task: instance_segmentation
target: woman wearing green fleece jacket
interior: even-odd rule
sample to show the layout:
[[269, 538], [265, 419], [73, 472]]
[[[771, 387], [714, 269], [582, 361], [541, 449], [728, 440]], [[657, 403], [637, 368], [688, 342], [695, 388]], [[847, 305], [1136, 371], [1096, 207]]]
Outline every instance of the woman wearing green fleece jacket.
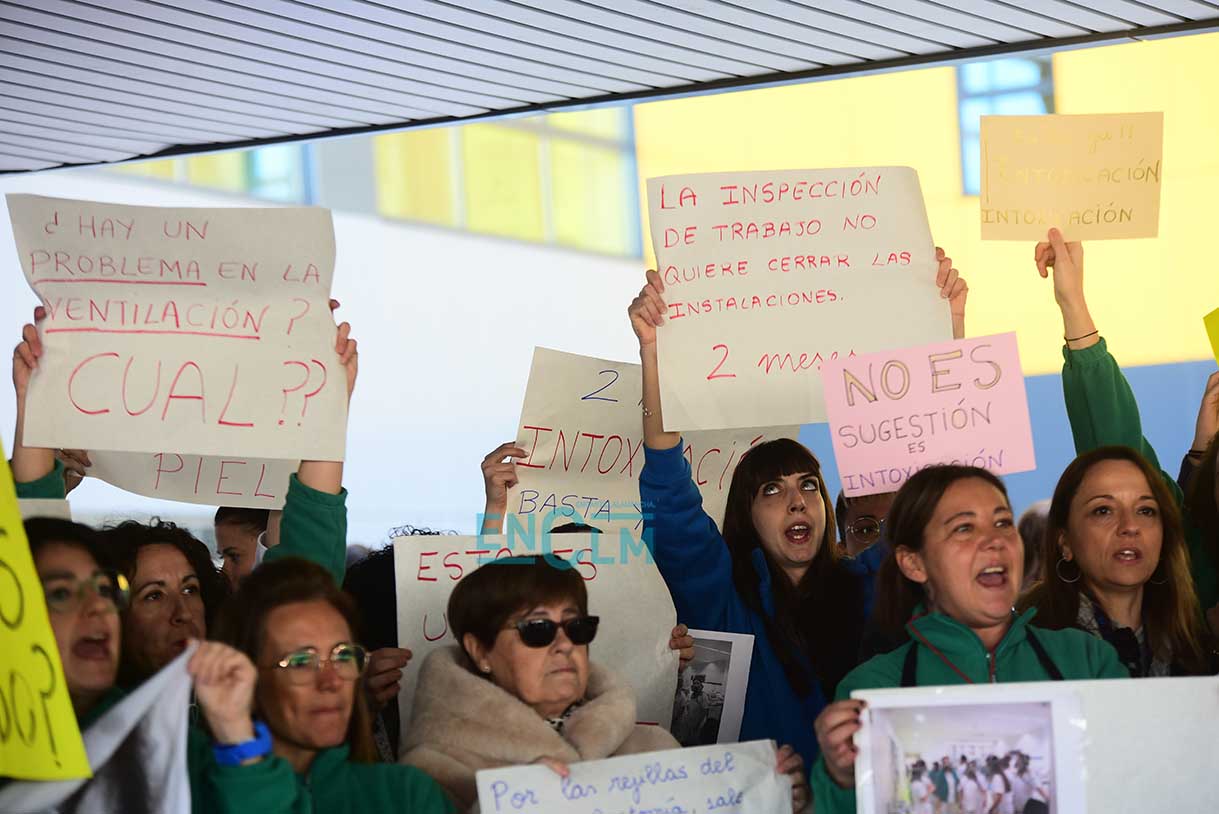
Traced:
[[848, 814], [856, 810], [853, 735], [859, 730], [863, 702], [849, 698], [853, 690], [974, 683], [1119, 678], [1129, 676], [1109, 644], [1077, 630], [1046, 631], [1030, 626], [1036, 611], [1017, 615], [1013, 609], [1022, 579], [1023, 549], [1003, 483], [993, 474], [975, 467], [935, 466], [911, 476], [898, 493], [886, 521], [891, 548], [878, 576], [876, 618], [890, 633], [907, 635], [911, 640], [894, 651], [869, 660], [848, 674], [839, 685], [835, 700], [818, 717], [815, 727], [821, 754], [809, 775], [816, 814]]
[[[1138, 406], [1128, 382], [1099, 332], [1088, 309], [1083, 284], [1083, 248], [1080, 242], [1065, 242], [1058, 229], [1050, 229], [1047, 241], [1036, 245], [1034, 258], [1042, 278], [1053, 272], [1054, 296], [1062, 314], [1065, 340], [1062, 380], [1065, 400], [1077, 454], [1082, 454], [1103, 446], [1127, 446], [1136, 450], [1161, 473], [1177, 505], [1183, 509], [1195, 591], [1203, 609], [1215, 608], [1219, 603], [1219, 539], [1206, 539], [1192, 519], [1190, 508], [1185, 506], [1181, 489], [1173, 477], [1162, 470], [1155, 451], [1143, 435]], [[1046, 563], [1047, 573], [1053, 565]]]

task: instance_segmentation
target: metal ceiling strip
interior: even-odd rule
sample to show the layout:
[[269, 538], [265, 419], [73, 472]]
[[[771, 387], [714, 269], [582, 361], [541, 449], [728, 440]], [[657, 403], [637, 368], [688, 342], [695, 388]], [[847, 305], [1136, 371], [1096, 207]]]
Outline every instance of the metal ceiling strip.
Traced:
[[[172, 86], [128, 77], [113, 69], [106, 73], [86, 68], [17, 55], [0, 48], [0, 67], [29, 73], [38, 76], [58, 79], [78, 85], [105, 89], [147, 99], [155, 103], [154, 108], [164, 104], [178, 105], [201, 112], [208, 117], [217, 117], [238, 123], [249, 123], [257, 126], [260, 121], [273, 121], [285, 127], [285, 132], [294, 132], [303, 126], [329, 130], [336, 126], [358, 126], [372, 123], [305, 114], [197, 90], [185, 88], [176, 94]], [[393, 120], [387, 117], [379, 124]]]
[[[773, 71], [787, 71], [825, 65], [856, 61], [853, 57], [829, 50], [781, 42], [775, 38], [740, 30], [657, 4], [633, 0], [573, 2], [569, 0], [532, 0], [531, 6], [557, 16], [565, 30], [592, 24], [636, 38], [639, 50], [650, 50], [660, 44], [679, 47], [690, 52], [723, 55], [752, 67], [742, 75], [753, 75]], [[477, 0], [484, 3], [504, 0]]]
[[1093, 32], [1125, 30], [1135, 25], [1130, 20], [1102, 13], [1098, 8], [1064, 0], [1020, 0], [1019, 7], [1043, 16], [1052, 17]]
[[[356, 114], [392, 113], [399, 118], [415, 118], [432, 115], [418, 108], [398, 105], [390, 102], [386, 94], [380, 99], [369, 99], [352, 92], [356, 87], [346, 83], [347, 92], [341, 93], [313, 84], [295, 83], [242, 71], [258, 67], [248, 62], [233, 60], [225, 64], [235, 65], [238, 70], [149, 51], [155, 47], [167, 54], [163, 41], [132, 34], [122, 37], [123, 45], [114, 43], [116, 30], [92, 27], [93, 38], [54, 31], [42, 27], [10, 22], [4, 29], [25, 42], [61, 49], [87, 49], [90, 54], [128, 65], [174, 74], [191, 75], [221, 83], [238, 83], [242, 86], [280, 95], [286, 98], [306, 100], [312, 98]], [[208, 56], [209, 60], [228, 57], [213, 53]]]
[[908, 15], [862, 0], [784, 0], [801, 6], [859, 20], [889, 30], [905, 32], [942, 45], [943, 49], [984, 47], [996, 43], [995, 39], [982, 36], [973, 31], [968, 31], [940, 23], [933, 23], [922, 18]]
[[135, 137], [101, 133], [92, 133], [68, 130], [58, 127], [52, 127], [22, 121], [22, 117], [9, 114], [0, 107], [0, 131], [19, 135], [30, 136], [66, 144], [78, 144], [83, 146], [116, 149], [125, 149], [134, 154], [148, 154], [164, 149], [167, 145], [164, 141], [150, 140], [142, 136]]
[[[1166, 14], [1173, 15], [1185, 20], [1200, 20], [1214, 18], [1219, 12], [1219, 4], [1212, 0], [1137, 0], [1136, 4], [1154, 9]], [[1096, 0], [1103, 4], [1113, 0]]]
[[0, 147], [0, 171], [10, 172], [19, 171], [35, 171], [54, 168], [60, 166], [62, 162], [58, 163], [49, 161], [17, 156], [3, 152]]
[[46, 138], [42, 135], [33, 136], [12, 132], [6, 123], [0, 123], [0, 142], [11, 147], [17, 147], [32, 151], [33, 155], [40, 157], [61, 157], [75, 161], [104, 162], [126, 159], [139, 154], [137, 150], [122, 148], [110, 148], [68, 143], [58, 140]]
[[[659, 60], [676, 76], [701, 76], [700, 82], [731, 76], [749, 76], [762, 67], [752, 60], [752, 52], [745, 51], [746, 61], [721, 49], [695, 48], [666, 37], [640, 40], [640, 34], [621, 28], [617, 17], [590, 12], [601, 11], [565, 0], [534, 0], [530, 2], [519, 2], [512, 0], [462, 0], [460, 12], [474, 12], [457, 18], [469, 24], [482, 24], [487, 30], [492, 28], [490, 21], [504, 19], [523, 28], [515, 37], [528, 37], [530, 30], [550, 30], [559, 26], [563, 37], [591, 43], [610, 45], [622, 52]], [[430, 10], [438, 6], [447, 13], [453, 13], [451, 2], [440, 0], [420, 8]], [[376, 0], [397, 5], [419, 6], [418, 2], [395, 0]]]
[[967, 9], [970, 14], [1005, 24], [1015, 28], [1023, 29], [1044, 37], [1063, 38], [1086, 35], [1094, 32], [1054, 17], [1031, 12], [1023, 3], [1009, 3], [1004, 0], [972, 0], [962, 6], [958, 0], [929, 0], [943, 6]]
[[[367, 53], [343, 49], [341, 59], [356, 65], [360, 58], [374, 57], [386, 61], [386, 65], [396, 65], [397, 71], [417, 74], [419, 82], [430, 82], [438, 87], [443, 87], [443, 79], [432, 70], [415, 68], [402, 61], [413, 58], [418, 52], [413, 49], [405, 49], [383, 44], [373, 44], [366, 49]], [[553, 67], [565, 63], [576, 69], [613, 76], [601, 70], [603, 65], [582, 55], [568, 55], [531, 45], [528, 49], [541, 65], [551, 65], [556, 80], [563, 74]], [[437, 98], [456, 98], [468, 104], [479, 104], [489, 109], [503, 109], [518, 106], [524, 102], [520, 99], [462, 92], [458, 95], [449, 90], [446, 95]], [[431, 39], [433, 52], [450, 56], [469, 51], [464, 40], [447, 40], [443, 37], [435, 37]], [[339, 48], [326, 43], [309, 43], [304, 47], [296, 46], [296, 51], [320, 55], [319, 48], [335, 52], [325, 57], [338, 59]], [[156, 5], [187, 3], [195, 0], [155, 0]], [[124, 0], [122, 2], [146, 4], [154, 0]], [[259, 32], [261, 40], [274, 36], [273, 32]], [[248, 14], [248, 9], [233, 12], [237, 16]], [[199, 0], [209, 6], [218, 0]], [[512, 89], [515, 98], [521, 95], [520, 89]], [[499, 47], [503, 41], [496, 39], [494, 44]], [[513, 56], [521, 56], [512, 50]], [[331, 36], [337, 40], [342, 36]]]
[[[445, 23], [468, 28], [472, 33], [497, 40], [517, 51], [534, 42], [552, 49], [590, 54], [612, 63], [660, 50], [671, 63], [685, 51], [684, 62], [710, 69], [717, 68], [702, 61], [709, 57], [716, 57], [735, 62], [746, 73], [755, 73], [769, 66], [757, 62], [757, 53], [734, 43], [721, 44], [713, 40], [695, 38], [681, 30], [660, 27], [658, 36], [643, 29], [632, 19], [586, 5], [574, 17], [566, 0], [532, 0], [528, 7], [567, 27], [569, 34], [557, 34], [540, 27], [536, 20], [528, 24], [505, 22], [505, 18], [495, 16], [496, 4], [488, 5], [488, 0], [473, 0], [475, 8], [487, 11], [470, 11], [464, 2], [448, 2], [444, 0], [375, 0], [380, 5], [387, 5], [429, 17], [425, 24]], [[522, 15], [523, 10], [511, 9], [512, 15]], [[659, 87], [676, 84], [670, 80]]]
[[913, 51], [884, 44], [875, 39], [847, 34], [844, 30], [826, 27], [826, 23], [833, 24], [834, 18], [823, 18], [816, 24], [780, 13], [781, 6], [772, 2], [758, 2], [750, 6], [743, 6], [721, 0], [684, 0], [678, 4], [686, 13], [752, 32], [756, 32], [793, 43], [811, 45], [867, 60], [886, 60], [915, 53]]
[[[977, 34], [999, 43], [1011, 43], [1020, 42], [1041, 38], [1036, 32], [1008, 25], [977, 14], [949, 7], [927, 0], [863, 0], [869, 4], [885, 10], [923, 19]], [[972, 10], [972, 3], [959, 4]]]
[[[453, 43], [421, 34], [400, 25], [402, 16], [394, 11], [342, 0], [331, 4], [323, 2], [307, 4], [294, 0], [252, 0], [248, 5], [268, 13], [283, 15], [290, 12], [301, 21], [384, 43], [418, 66], [444, 75], [446, 82], [471, 90], [507, 95], [523, 91], [542, 95], [548, 98], [568, 98], [585, 96], [592, 92], [624, 92], [652, 86], [651, 75], [644, 75], [645, 82], [574, 71], [565, 72], [562, 78], [554, 77], [553, 65], [517, 59], [483, 49], [467, 47], [467, 59], [457, 59], [432, 53], [442, 42], [451, 48]], [[377, 13], [376, 21], [356, 14], [370, 12]]]
[[84, 137], [112, 137], [120, 140], [124, 139], [145, 140], [150, 144], [155, 142], [163, 148], [179, 140], [179, 136], [154, 138], [153, 134], [116, 125], [113, 119], [109, 119], [105, 125], [83, 121], [79, 116], [72, 118], [45, 115], [17, 109], [0, 98], [0, 120], [10, 124], [18, 124], [39, 129], [45, 132], [51, 131], [72, 134]]
[[116, 112], [113, 105], [96, 103], [84, 97], [57, 96], [52, 103], [35, 97], [40, 91], [23, 87], [5, 86], [0, 88], [0, 106], [54, 119], [67, 119], [92, 127], [108, 128], [112, 126], [125, 132], [138, 131], [153, 137], [167, 139], [179, 144], [202, 143], [249, 137], [239, 131], [225, 132], [200, 127], [197, 121], [190, 125], [172, 124], [164, 114], [157, 119], [146, 119], [125, 115], [134, 111]]
[[[67, 72], [109, 76], [116, 87], [141, 88], [162, 88], [170, 92], [187, 92], [223, 102], [219, 109], [235, 110], [250, 109], [257, 115], [264, 111], [282, 120], [333, 127], [340, 123], [350, 126], [358, 124], [384, 123], [401, 118], [385, 112], [369, 114], [324, 104], [310, 104], [306, 101], [230, 83], [219, 83], [180, 72], [170, 73], [162, 70], [150, 69], [86, 53], [73, 54], [71, 68], [59, 68], [55, 74], [68, 79]], [[56, 62], [56, 49], [0, 35], [0, 51], [16, 57], [54, 66]]]
[[[156, 29], [163, 36], [193, 43], [204, 39], [235, 55], [240, 54], [262, 61], [281, 61], [285, 64], [298, 63], [302, 57], [325, 62], [327, 71], [333, 66], [346, 66], [377, 71], [389, 80], [409, 75], [410, 92], [416, 97], [412, 103], [436, 116], [460, 116], [475, 115], [500, 106], [503, 100], [495, 100], [494, 104], [475, 104], [473, 100], [494, 101], [489, 97], [437, 85], [429, 81], [430, 73], [399, 62], [394, 62], [331, 46], [317, 40], [282, 35], [274, 31], [253, 30], [221, 20], [201, 16], [145, 0], [95, 0], [73, 0], [69, 0], [70, 5], [89, 6], [91, 17], [119, 18], [118, 26], [147, 32]], [[316, 63], [310, 62], [307, 68], [316, 68]], [[61, 4], [66, 0], [50, 0]]]
[[[198, 109], [186, 103], [144, 97], [93, 85], [84, 87], [80, 84], [55, 78], [0, 67], [0, 84], [8, 94], [21, 96], [33, 94], [35, 98], [52, 101], [65, 94], [96, 105], [100, 112], [129, 110], [135, 108], [138, 115], [156, 120], [163, 116], [175, 116], [180, 122], [193, 123], [205, 128], [216, 125], [222, 125], [231, 129], [230, 134], [250, 138], [283, 136], [302, 131], [278, 127], [270, 127], [265, 120], [257, 124], [250, 124], [249, 117], [230, 115], [226, 116], [196, 115]], [[149, 104], [156, 101], [160, 106]]]
[[[363, 94], [360, 98], [381, 99], [413, 113], [404, 113], [404, 118], [433, 118], [439, 114], [437, 100], [396, 89], [415, 85], [392, 74], [358, 69], [351, 66], [269, 50], [200, 32], [187, 31], [164, 24], [143, 22], [147, 32], [140, 33], [123, 31], [113, 26], [130, 25], [130, 17], [103, 9], [89, 7], [83, 11], [91, 19], [77, 20], [57, 15], [49, 24], [86, 38], [88, 29], [97, 29], [94, 36], [104, 36], [126, 48], [156, 48], [160, 53], [182, 55], [189, 61], [204, 60], [218, 67], [226, 66], [246, 71], [263, 70], [278, 81], [290, 81], [279, 77], [290, 76], [294, 85], [329, 87], [333, 92]], [[16, 9], [9, 3], [0, 9], [0, 15], [18, 17], [28, 22], [43, 23], [43, 18], [27, 15], [42, 14], [31, 9]], [[66, 0], [14, 0], [19, 3], [36, 2], [61, 10], [70, 5]]]
[[900, 52], [911, 54], [921, 54], [934, 53], [946, 49], [943, 43], [915, 36], [908, 33], [872, 24], [848, 17], [828, 12], [818, 7], [803, 6], [791, 0], [771, 0], [763, 5], [749, 0], [717, 0], [722, 5], [731, 5], [761, 14], [815, 31], [836, 31], [853, 39], [873, 43]]

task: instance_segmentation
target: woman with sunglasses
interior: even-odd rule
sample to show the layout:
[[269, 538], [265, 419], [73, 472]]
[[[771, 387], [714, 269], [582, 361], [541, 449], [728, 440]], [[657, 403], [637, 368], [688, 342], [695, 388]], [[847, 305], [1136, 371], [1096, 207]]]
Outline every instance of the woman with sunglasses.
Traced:
[[[88, 526], [54, 518], [33, 518], [24, 524], [35, 569], [41, 583], [69, 695], [81, 732], [86, 732], [126, 695], [116, 684], [123, 635], [118, 615], [128, 599], [127, 583], [122, 574], [110, 567], [100, 536]], [[245, 811], [248, 792], [253, 788], [274, 790], [274, 779], [267, 776], [260, 754], [241, 750], [240, 744], [256, 740], [256, 728], [249, 711], [257, 675], [252, 664], [243, 654], [220, 642], [199, 642], [187, 665], [205, 728], [193, 725], [188, 736], [187, 757], [193, 808], [198, 811]], [[122, 811], [123, 801], [111, 801]], [[131, 801], [135, 808], [145, 801]]]
[[[451, 594], [447, 609], [448, 622], [459, 644], [432, 652], [421, 668], [403, 762], [420, 767], [439, 781], [462, 811], [476, 810], [477, 794], [475, 775], [478, 770], [540, 762], [566, 777], [568, 763], [677, 748], [678, 741], [660, 726], [635, 725], [636, 701], [632, 686], [603, 667], [589, 662], [589, 649], [601, 619], [588, 613], [588, 595], [583, 579], [569, 563], [554, 555], [504, 558], [483, 566], [463, 578]], [[801, 811], [808, 797], [800, 762], [789, 746], [778, 750], [776, 771], [793, 775], [793, 812]]]
[[600, 666], [589, 664], [589, 646], [596, 634], [600, 618], [588, 614], [588, 594], [580, 574], [559, 557], [532, 556], [497, 560], [469, 573], [453, 588], [446, 614], [458, 645], [435, 650], [424, 662], [419, 676], [411, 725], [404, 742], [403, 762], [423, 769], [443, 786], [463, 812], [477, 803], [476, 771], [542, 761], [564, 775], [568, 763], [679, 747], [674, 737], [658, 726], [635, 726], [636, 700], [630, 685]]
[[267, 786], [249, 790], [246, 808], [251, 811], [396, 812], [403, 814], [436, 814], [453, 811], [440, 788], [422, 772], [406, 766], [377, 763], [364, 687], [367, 652], [353, 640], [357, 615], [352, 600], [337, 587], [328, 570], [304, 559], [290, 558], [263, 564], [247, 578], [222, 611], [217, 630], [218, 638], [246, 654], [259, 675], [252, 707], [266, 738], [261, 748], [266, 759], [259, 765]]

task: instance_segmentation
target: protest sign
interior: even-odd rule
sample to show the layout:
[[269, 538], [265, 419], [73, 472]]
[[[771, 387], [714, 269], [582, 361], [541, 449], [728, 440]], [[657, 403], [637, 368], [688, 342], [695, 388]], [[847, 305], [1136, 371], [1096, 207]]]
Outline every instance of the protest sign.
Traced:
[[476, 772], [480, 811], [484, 814], [563, 812], [567, 814], [599, 814], [606, 812], [721, 812], [725, 814], [791, 814], [791, 778], [777, 773], [774, 741], [753, 741], [742, 744], [673, 750], [574, 763], [565, 779], [546, 766], [531, 765]]
[[[628, 528], [639, 538], [643, 524], [638, 482], [643, 463], [640, 366], [535, 347], [517, 441], [530, 455], [516, 464], [518, 484], [509, 491], [510, 522], [539, 533], [544, 522], [550, 527], [580, 521], [616, 536], [617, 529]], [[683, 438], [684, 451], [703, 499], [704, 509], [717, 524], [721, 522], [733, 473], [742, 454], [754, 445], [780, 437], [798, 438], [799, 426], [770, 429], [753, 428], [687, 433]]]
[[691, 430], [801, 424], [826, 420], [817, 368], [825, 361], [890, 347], [944, 340], [952, 336], [949, 308], [935, 284], [937, 264], [916, 172], [910, 168], [886, 167], [687, 175], [648, 179], [651, 236], [668, 311], [657, 335], [664, 429]]
[[[88, 776], [89, 767], [65, 679], [41, 584], [34, 565], [18, 507], [13, 480], [6, 456], [0, 447], [0, 653], [4, 654], [0, 669], [0, 769], [0, 776], [34, 780], [64, 779]], [[10, 810], [0, 804], [0, 811]]]
[[1030, 419], [1015, 332], [875, 353], [826, 363], [822, 369], [834, 451], [845, 494], [849, 497], [896, 491], [913, 473], [930, 464], [951, 463], [979, 466], [1001, 475], [1035, 469]]
[[695, 640], [695, 654], [680, 674], [670, 731], [682, 746], [698, 746], [716, 743], [735, 743], [739, 738], [754, 643], [754, 635], [690, 629], [689, 634]]
[[[1154, 693], [1149, 696], [1147, 681], [1105, 680], [987, 684], [856, 691], [851, 696], [868, 702], [854, 743], [859, 751], [856, 767], [857, 811], [861, 814], [881, 814], [892, 767], [901, 764], [915, 738], [923, 739], [922, 752], [929, 762], [947, 756], [959, 764], [960, 756], [994, 755], [1001, 758], [1013, 748], [1029, 756], [1032, 776], [1048, 794], [1049, 807], [1037, 810], [1064, 812], [1200, 812], [1214, 809], [1214, 779], [1219, 773], [1219, 751], [1214, 748], [1213, 728], [1200, 722], [1219, 720], [1219, 679], [1208, 677], [1151, 679]], [[900, 738], [903, 715], [909, 732], [901, 752], [895, 753], [883, 717]], [[1155, 742], [1155, 749], [1131, 749], [1130, 744]], [[868, 784], [875, 807], [865, 807]], [[1155, 778], [1155, 782], [1130, 782], [1132, 778]], [[1176, 722], [1166, 738], [1166, 721]]]
[[237, 456], [204, 456], [162, 452], [150, 453], [91, 450], [88, 474], [127, 491], [150, 497], [198, 504], [263, 509], [282, 509], [290, 476], [297, 471], [300, 462], [277, 459], [254, 459]]
[[[16, 783], [0, 788], [0, 810], [12, 814], [34, 814], [53, 810], [59, 814], [91, 814], [111, 811], [126, 814], [177, 814], [193, 810], [187, 764], [187, 746], [192, 682], [185, 668], [197, 645], [193, 645], [105, 713], [83, 735], [93, 775], [90, 779]], [[205, 807], [196, 802], [195, 811]]]
[[1154, 237], [1158, 234], [1162, 161], [1163, 116], [1162, 112], [1090, 115], [981, 116], [981, 235], [983, 240], [1045, 240], [1049, 227], [1059, 227], [1067, 241]]
[[38, 327], [45, 351], [30, 383], [24, 433], [30, 446], [209, 455], [293, 459], [341, 460], [344, 452], [347, 377], [334, 352], [336, 327], [328, 305], [334, 258], [334, 236], [329, 211], [317, 208], [251, 208], [185, 209], [142, 207], [11, 194], [8, 202], [21, 269], [48, 314]]
[[[677, 620], [671, 597], [645, 545], [625, 536], [602, 534], [545, 534], [533, 540], [516, 535], [456, 536], [451, 535], [400, 537], [394, 540], [399, 646], [413, 651], [412, 665], [419, 665], [436, 648], [458, 644], [449, 629], [446, 611], [450, 593], [459, 580], [483, 564], [506, 556], [549, 553], [573, 563], [588, 587], [590, 612], [602, 618], [596, 640], [589, 646], [592, 661], [606, 665], [627, 680], [636, 691], [638, 722], [664, 724], [670, 721], [677, 668], [677, 653], [668, 649], [669, 636]], [[418, 672], [414, 666], [403, 674], [399, 699], [403, 732], [407, 730]]]
[[1219, 362], [1219, 308], [1207, 314], [1204, 319], [1204, 323], [1214, 358]]
[[49, 517], [67, 520], [72, 520], [70, 504], [67, 500], [55, 499], [22, 498], [17, 500], [20, 515], [23, 520], [35, 517]]

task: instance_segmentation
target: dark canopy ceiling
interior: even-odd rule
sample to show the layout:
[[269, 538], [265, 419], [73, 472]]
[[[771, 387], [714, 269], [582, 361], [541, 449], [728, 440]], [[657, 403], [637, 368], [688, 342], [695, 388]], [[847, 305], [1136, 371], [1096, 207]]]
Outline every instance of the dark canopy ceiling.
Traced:
[[583, 104], [603, 103], [902, 67], [1026, 50], [1174, 34], [1219, 27], [1219, 0], [960, 0], [951, 3], [916, 0], [454, 0], [0, 0], [0, 172], [17, 172], [350, 133], [394, 129]]

